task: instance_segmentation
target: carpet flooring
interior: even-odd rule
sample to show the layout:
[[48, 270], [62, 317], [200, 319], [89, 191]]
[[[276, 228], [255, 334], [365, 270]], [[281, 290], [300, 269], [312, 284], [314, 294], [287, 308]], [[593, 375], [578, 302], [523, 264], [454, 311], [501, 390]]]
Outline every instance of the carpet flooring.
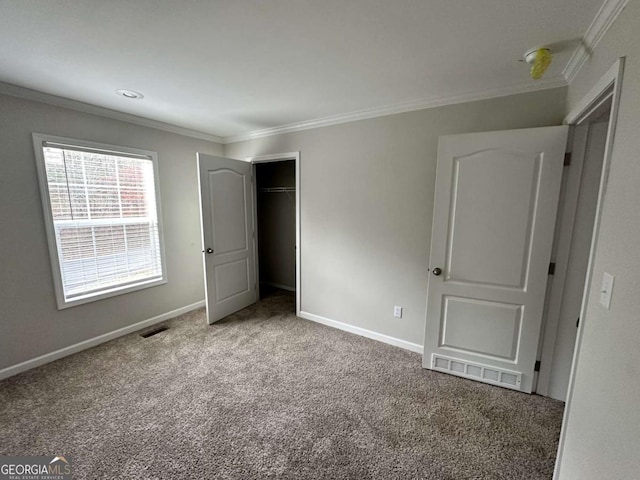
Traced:
[[166, 322], [170, 329], [146, 339], [135, 333], [0, 382], [0, 455], [64, 455], [72, 459], [75, 479], [438, 479], [549, 479], [552, 475], [564, 404], [544, 397], [528, 395], [422, 369], [420, 355], [294, 317], [293, 295], [280, 292], [212, 326], [207, 326], [203, 309]]

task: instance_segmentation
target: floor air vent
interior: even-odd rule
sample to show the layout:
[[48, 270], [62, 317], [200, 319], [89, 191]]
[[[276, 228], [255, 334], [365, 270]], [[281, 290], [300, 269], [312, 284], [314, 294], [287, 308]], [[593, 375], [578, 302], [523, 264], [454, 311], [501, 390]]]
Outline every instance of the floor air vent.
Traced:
[[165, 326], [160, 326], [144, 332], [139, 335], [144, 338], [148, 338], [155, 335], [160, 333], [169, 329], [169, 327]]
[[518, 372], [496, 368], [496, 367], [473, 363], [453, 358], [445, 357], [440, 355], [432, 354], [431, 366], [433, 370], [440, 371], [467, 378], [516, 390], [520, 390], [522, 374]]

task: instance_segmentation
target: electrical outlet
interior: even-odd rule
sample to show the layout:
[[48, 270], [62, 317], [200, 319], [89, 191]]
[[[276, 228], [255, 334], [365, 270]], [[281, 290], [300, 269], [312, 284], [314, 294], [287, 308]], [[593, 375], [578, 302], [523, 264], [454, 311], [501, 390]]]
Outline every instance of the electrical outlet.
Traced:
[[400, 306], [394, 306], [394, 317], [398, 318], [402, 318], [402, 307]]

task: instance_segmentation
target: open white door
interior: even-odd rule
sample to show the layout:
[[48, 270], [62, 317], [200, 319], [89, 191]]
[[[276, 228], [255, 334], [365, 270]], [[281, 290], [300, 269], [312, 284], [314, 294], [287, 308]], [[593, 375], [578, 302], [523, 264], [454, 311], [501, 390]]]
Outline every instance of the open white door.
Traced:
[[253, 190], [251, 181], [252, 171], [252, 163], [198, 153], [198, 170], [200, 195], [207, 317], [209, 324], [250, 305], [257, 301], [254, 235], [254, 209]]
[[439, 144], [431, 247], [426, 329], [423, 362], [424, 367], [531, 393], [542, 317], [568, 127], [563, 126], [507, 131], [456, 135], [440, 137]]

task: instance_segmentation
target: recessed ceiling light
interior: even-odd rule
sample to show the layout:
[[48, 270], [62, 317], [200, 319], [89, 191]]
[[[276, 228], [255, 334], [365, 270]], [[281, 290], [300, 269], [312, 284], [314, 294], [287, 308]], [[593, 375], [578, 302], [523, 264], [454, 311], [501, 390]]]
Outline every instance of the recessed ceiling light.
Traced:
[[116, 93], [121, 96], [128, 99], [140, 99], [145, 98], [143, 94], [132, 90], [122, 89], [117, 89]]

